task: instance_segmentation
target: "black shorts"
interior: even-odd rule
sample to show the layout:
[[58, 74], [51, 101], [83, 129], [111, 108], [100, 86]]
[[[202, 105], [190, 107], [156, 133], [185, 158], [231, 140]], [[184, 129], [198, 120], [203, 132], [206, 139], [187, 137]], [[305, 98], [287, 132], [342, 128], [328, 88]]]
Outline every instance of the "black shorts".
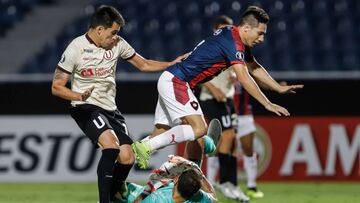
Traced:
[[236, 130], [237, 124], [237, 115], [235, 110], [234, 101], [231, 99], [227, 99], [227, 101], [225, 102], [219, 102], [218, 103], [216, 99], [212, 99], [210, 100], [200, 101], [200, 105], [203, 111], [205, 118], [210, 121], [212, 119], [217, 118], [220, 122], [222, 126], [223, 130], [228, 129], [235, 128]]
[[79, 105], [70, 108], [70, 114], [87, 137], [97, 146], [99, 136], [106, 130], [111, 129], [114, 131], [121, 145], [126, 144], [132, 144], [133, 140], [129, 137], [127, 127], [124, 118], [118, 110], [112, 111], [108, 111], [101, 108], [97, 106], [89, 104], [84, 104], [83, 105]]

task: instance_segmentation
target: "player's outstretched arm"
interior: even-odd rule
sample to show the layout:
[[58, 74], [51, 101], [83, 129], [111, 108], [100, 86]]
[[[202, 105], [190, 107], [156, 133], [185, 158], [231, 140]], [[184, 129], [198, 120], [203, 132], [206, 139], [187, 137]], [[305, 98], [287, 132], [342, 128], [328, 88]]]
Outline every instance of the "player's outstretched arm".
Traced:
[[232, 66], [237, 78], [248, 93], [252, 96], [258, 101], [268, 110], [275, 113], [280, 116], [283, 115], [287, 116], [290, 115], [288, 111], [284, 108], [269, 101], [267, 97], [262, 92], [259, 87], [250, 75], [248, 71], [247, 66], [242, 64], [236, 64]]
[[272, 78], [270, 74], [257, 62], [255, 58], [252, 61], [247, 63], [248, 69], [251, 74], [256, 80], [259, 85], [263, 88], [269, 89], [277, 92], [281, 94], [292, 93], [296, 93], [296, 90], [302, 89], [303, 85], [302, 84], [294, 85], [282, 85], [280, 84]]
[[212, 200], [213, 203], [216, 203], [217, 202], [217, 198], [216, 193], [214, 188], [208, 180], [204, 174], [202, 174], [203, 180], [202, 178], [201, 185], [201, 189], [209, 195]]
[[217, 203], [217, 198], [216, 193], [213, 187], [206, 177], [203, 173], [198, 165], [180, 156], [168, 155], [169, 159], [168, 163], [176, 164], [171, 168], [169, 168], [165, 171], [169, 171], [171, 173], [178, 173], [177, 177], [180, 174], [184, 171], [191, 168], [198, 172], [202, 177], [201, 184], [201, 188], [209, 197], [212, 201], [213, 203]]
[[226, 95], [222, 92], [220, 88], [216, 87], [211, 81], [209, 81], [203, 84], [210, 92], [217, 101], [218, 102], [226, 102]]
[[56, 68], [53, 79], [52, 84], [51, 90], [53, 95], [67, 100], [74, 101], [85, 101], [91, 94], [94, 88], [95, 87], [91, 87], [82, 93], [75, 92], [70, 89], [66, 87], [66, 84], [69, 80], [71, 76], [69, 73], [59, 68]]
[[129, 62], [134, 66], [141, 71], [146, 72], [153, 72], [165, 70], [168, 67], [176, 63], [181, 62], [181, 60], [187, 57], [188, 55], [189, 54], [185, 54], [178, 57], [174, 60], [170, 62], [164, 62], [147, 59], [144, 58], [140, 55], [136, 53], [136, 55], [127, 61]]

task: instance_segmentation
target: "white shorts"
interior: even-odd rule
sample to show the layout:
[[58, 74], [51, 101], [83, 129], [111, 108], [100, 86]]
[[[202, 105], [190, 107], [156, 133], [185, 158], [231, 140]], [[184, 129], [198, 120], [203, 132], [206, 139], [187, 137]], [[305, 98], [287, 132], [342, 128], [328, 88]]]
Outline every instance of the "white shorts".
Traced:
[[240, 138], [256, 131], [256, 127], [254, 122], [254, 118], [253, 115], [244, 115], [242, 116], [238, 116], [238, 121], [237, 134], [238, 138]]
[[197, 100], [197, 99], [190, 88], [188, 83], [177, 78], [171, 73], [165, 70], [161, 75], [158, 81], [157, 87], [159, 95], [155, 113], [155, 124], [161, 124], [171, 126], [181, 124], [181, 118], [185, 116], [192, 115], [203, 115], [203, 113]]

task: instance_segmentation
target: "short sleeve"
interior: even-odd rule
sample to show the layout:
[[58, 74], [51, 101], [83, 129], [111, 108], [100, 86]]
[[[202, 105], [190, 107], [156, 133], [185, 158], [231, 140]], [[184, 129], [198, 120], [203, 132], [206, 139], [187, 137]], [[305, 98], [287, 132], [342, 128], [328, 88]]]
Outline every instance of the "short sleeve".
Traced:
[[244, 46], [237, 46], [235, 40], [227, 40], [224, 44], [223, 51], [226, 59], [229, 61], [231, 65], [238, 64], [245, 64], [245, 51]]
[[249, 47], [245, 46], [245, 45], [240, 38], [238, 29], [232, 25], [231, 29], [227, 29], [225, 33], [224, 32], [224, 37], [222, 42], [223, 46], [222, 45], [223, 50], [223, 54], [224, 54], [226, 59], [229, 61], [230, 65], [239, 64], [246, 64], [244, 63], [249, 61], [247, 60], [253, 60], [251, 59], [252, 57], [251, 52]]
[[72, 73], [77, 63], [77, 60], [79, 56], [79, 48], [78, 50], [74, 42], [74, 41], [70, 43], [63, 53], [59, 62], [58, 61], [58, 66], [66, 71], [67, 71], [70, 73]]
[[125, 60], [127, 60], [133, 57], [136, 53], [134, 49], [127, 41], [120, 37], [119, 36], [120, 41], [119, 42], [119, 57]]

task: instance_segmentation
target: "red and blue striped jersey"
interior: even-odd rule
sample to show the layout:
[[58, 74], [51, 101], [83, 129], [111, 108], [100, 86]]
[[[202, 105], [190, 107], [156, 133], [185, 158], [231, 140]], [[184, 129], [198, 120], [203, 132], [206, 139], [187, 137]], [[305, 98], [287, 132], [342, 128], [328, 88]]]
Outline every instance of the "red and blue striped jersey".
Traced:
[[197, 84], [207, 82], [227, 68], [235, 64], [245, 64], [252, 56], [249, 48], [244, 45], [240, 37], [238, 28], [235, 26], [228, 26], [214, 32], [213, 35], [207, 38], [198, 44], [190, 55], [182, 62], [170, 66], [167, 70], [180, 79], [189, 83], [190, 87], [194, 88]]

